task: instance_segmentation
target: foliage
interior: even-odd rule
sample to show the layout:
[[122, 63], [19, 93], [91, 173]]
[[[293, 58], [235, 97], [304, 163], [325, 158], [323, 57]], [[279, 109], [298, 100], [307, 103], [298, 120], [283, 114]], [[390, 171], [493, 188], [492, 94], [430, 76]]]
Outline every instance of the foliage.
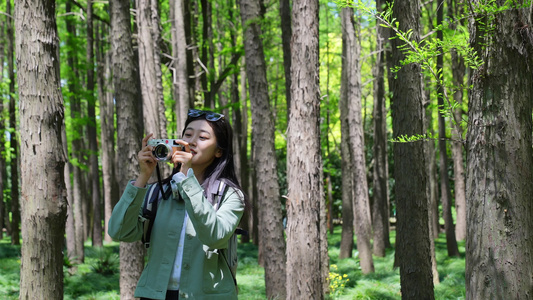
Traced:
[[330, 296], [334, 298], [336, 298], [341, 295], [343, 294], [345, 286], [349, 281], [348, 275], [346, 274], [342, 274], [337, 273], [338, 267], [334, 264], [330, 266], [329, 279]]
[[110, 251], [111, 249], [103, 247], [97, 247], [93, 249], [96, 257], [95, 261], [91, 263], [91, 269], [96, 273], [104, 275], [111, 275], [119, 272], [119, 255]]

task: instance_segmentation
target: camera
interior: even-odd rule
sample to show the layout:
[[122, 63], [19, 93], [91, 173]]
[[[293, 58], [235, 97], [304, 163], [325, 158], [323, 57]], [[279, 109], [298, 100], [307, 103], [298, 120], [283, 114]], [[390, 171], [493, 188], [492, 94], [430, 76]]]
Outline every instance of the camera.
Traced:
[[172, 149], [173, 147], [178, 148], [182, 151], [183, 148], [182, 145], [178, 143], [178, 140], [172, 139], [150, 139], [147, 144], [148, 145], [153, 147], [152, 153], [156, 160], [161, 161], [168, 161], [172, 158], [172, 154], [176, 151]]

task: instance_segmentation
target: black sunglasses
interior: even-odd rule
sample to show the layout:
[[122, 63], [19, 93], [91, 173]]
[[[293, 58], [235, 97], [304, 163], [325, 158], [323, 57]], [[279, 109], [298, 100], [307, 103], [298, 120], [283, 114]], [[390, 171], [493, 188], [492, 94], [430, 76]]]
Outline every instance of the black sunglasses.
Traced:
[[206, 116], [206, 120], [210, 121], [215, 122], [221, 119], [224, 119], [225, 116], [223, 114], [215, 113], [210, 111], [206, 111], [194, 109], [189, 109], [188, 112], [188, 116], [192, 117], [194, 118], [199, 117], [205, 114]]

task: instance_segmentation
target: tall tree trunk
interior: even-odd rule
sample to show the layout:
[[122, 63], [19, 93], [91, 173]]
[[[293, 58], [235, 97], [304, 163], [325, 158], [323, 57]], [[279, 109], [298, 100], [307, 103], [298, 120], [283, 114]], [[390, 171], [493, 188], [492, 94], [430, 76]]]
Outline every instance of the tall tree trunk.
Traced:
[[[396, 180], [395, 189], [397, 208], [397, 243], [396, 248], [399, 262], [402, 299], [434, 299], [433, 283], [430, 254], [430, 242], [428, 220], [428, 201], [426, 192], [427, 174], [423, 141], [406, 143], [394, 143], [394, 176]], [[391, 89], [393, 94], [392, 105], [393, 134], [395, 139], [401, 136], [411, 136], [425, 133], [423, 123], [424, 118], [421, 73], [421, 66], [415, 62], [404, 66], [398, 71], [397, 79], [393, 80]], [[419, 1], [400, 1], [394, 3], [393, 16], [397, 21], [402, 32], [412, 30], [411, 38], [415, 41], [419, 41]], [[392, 64], [399, 66], [405, 55], [398, 49], [402, 43], [398, 38], [391, 41], [393, 51]]]
[[374, 271], [372, 255], [371, 237], [372, 233], [368, 189], [366, 173], [361, 103], [361, 80], [359, 60], [360, 58], [360, 44], [358, 40], [358, 26], [355, 21], [353, 8], [343, 8], [341, 12], [341, 18], [343, 34], [343, 42], [346, 43], [346, 61], [344, 66], [348, 70], [345, 72], [346, 78], [341, 84], [346, 84], [346, 94], [347, 98], [349, 143], [353, 165], [354, 195], [353, 193], [354, 227], [355, 233], [357, 237], [357, 247], [359, 254], [361, 269], [364, 275]]
[[119, 189], [116, 178], [116, 163], [114, 159], [114, 152], [115, 147], [114, 136], [115, 129], [114, 124], [114, 108], [113, 95], [110, 91], [112, 82], [111, 67], [111, 53], [104, 53], [103, 49], [103, 40], [100, 36], [100, 31], [97, 30], [97, 43], [96, 52], [98, 71], [98, 94], [100, 113], [100, 123], [101, 149], [102, 179], [104, 194], [104, 225], [105, 227], [104, 240], [111, 243], [112, 239], [108, 233], [108, 222], [112, 212], [113, 207], [120, 196], [118, 193]]
[[[7, 177], [7, 163], [4, 155], [0, 155], [0, 240], [2, 240], [4, 236], [3, 232], [5, 220], [5, 215], [4, 190], [5, 181]], [[4, 106], [4, 99], [0, 99], [0, 153], [5, 153], [5, 137], [6, 125], [7, 115]], [[4, 54], [5, 48], [4, 44], [6, 40], [5, 33], [5, 25], [4, 21], [1, 21], [0, 26], [0, 74], [4, 74]], [[2, 75], [0, 78], [0, 84], [4, 80]]]
[[277, 161], [275, 153], [274, 136], [274, 125], [270, 105], [266, 72], [266, 67], [261, 37], [262, 33], [259, 23], [259, 1], [250, 0], [240, 2], [242, 20], [244, 36], [243, 36], [246, 58], [246, 70], [249, 86], [252, 115], [252, 136], [254, 140], [254, 162], [255, 170], [262, 177], [258, 182], [258, 204], [261, 209], [259, 210], [260, 246], [263, 255], [265, 271], [265, 282], [267, 298], [285, 298], [285, 286], [286, 282], [285, 271], [286, 266], [285, 253], [285, 245], [282, 222], [281, 206], [277, 170]]
[[[427, 147], [427, 154], [428, 176], [428, 185], [429, 193], [428, 198], [429, 206], [428, 208], [430, 228], [430, 234], [433, 238], [433, 240], [439, 237], [440, 229], [440, 225], [439, 218], [440, 220], [439, 209], [439, 192], [437, 171], [436, 164], [436, 153], [435, 144], [433, 141], [429, 141]], [[434, 131], [431, 125], [432, 123], [432, 111], [426, 108], [426, 117], [427, 131], [433, 135]], [[429, 94], [430, 90], [426, 90], [428, 94]], [[427, 99], [431, 98], [427, 94]]]
[[159, 45], [161, 37], [160, 28], [160, 19], [158, 9], [158, 1], [154, 0], [137, 0], [138, 47], [139, 59], [139, 70], [142, 96], [143, 106], [143, 117], [146, 134], [153, 133], [155, 138], [167, 138], [166, 121], [162, 82], [160, 51]]
[[318, 19], [318, 1], [294, 0], [292, 14], [292, 27], [293, 31], [291, 57], [291, 102], [287, 144], [287, 174], [288, 184], [287, 215], [287, 299], [300, 299], [302, 295], [314, 299], [323, 299], [326, 291], [329, 258], [324, 251], [327, 247], [327, 235], [325, 221], [321, 210], [324, 206], [323, 199], [322, 163], [320, 147], [320, 134], [319, 121], [320, 113]]
[[[376, 26], [376, 62], [373, 69], [374, 73], [374, 97], [373, 120], [374, 143], [373, 152], [374, 161], [373, 176], [373, 184], [374, 190], [372, 210], [373, 240], [373, 254], [384, 258], [386, 249], [391, 247], [389, 231], [389, 208], [388, 175], [387, 140], [387, 116], [384, 75], [385, 53], [385, 43], [387, 43], [388, 34], [388, 30], [378, 23]], [[382, 11], [383, 1], [378, 0], [376, 4], [378, 10]]]
[[[466, 239], [466, 207], [465, 184], [465, 173], [463, 153], [464, 151], [462, 142], [463, 138], [462, 118], [463, 112], [462, 106], [463, 100], [463, 91], [464, 79], [466, 70], [465, 66], [464, 59], [455, 49], [451, 49], [451, 56], [454, 92], [453, 95], [454, 102], [459, 105], [453, 111], [454, 118], [452, 126], [452, 151], [454, 171], [454, 184], [456, 217], [455, 236], [458, 241]], [[458, 16], [463, 15], [463, 5], [454, 0], [448, 0], [448, 20], [454, 20]], [[455, 30], [458, 21], [452, 21], [450, 24], [450, 29]]]
[[348, 109], [347, 88], [347, 84], [342, 84], [346, 77], [347, 70], [346, 63], [346, 43], [342, 43], [342, 50], [341, 85], [340, 92], [339, 105], [341, 128], [341, 139], [340, 143], [341, 151], [341, 159], [342, 163], [341, 167], [342, 177], [341, 190], [342, 188], [342, 229], [339, 259], [351, 257], [354, 244], [354, 230], [353, 189], [353, 169], [352, 165], [353, 161], [350, 151], [349, 138]]
[[94, 77], [94, 46], [93, 23], [93, 9], [92, 0], [87, 0], [87, 48], [86, 52], [87, 62], [87, 91], [88, 99], [87, 112], [90, 122], [88, 125], [88, 133], [90, 156], [90, 176], [92, 203], [92, 214], [93, 218], [92, 227], [92, 246], [103, 246], [102, 231], [101, 201], [100, 192], [100, 181], [98, 159], [97, 130], [97, 125], [95, 111], [96, 104], [94, 97], [95, 82]]
[[[533, 191], [533, 157], [532, 138], [533, 126], [532, 113], [533, 75], [531, 71], [533, 52], [532, 29], [527, 25], [533, 22], [533, 7], [514, 7], [522, 5], [499, 0], [492, 4], [499, 8], [507, 4], [509, 8], [494, 15], [483, 12], [471, 12], [476, 18], [470, 20], [470, 33], [472, 46], [484, 64], [472, 73], [471, 79], [473, 86], [469, 101], [469, 120], [467, 138], [467, 181], [466, 188], [468, 233], [466, 243], [466, 299], [529, 299], [533, 294], [533, 203], [532, 199]], [[480, 1], [470, 1], [471, 8], [480, 5]]]
[[[11, 173], [11, 236], [12, 238], [11, 243], [14, 245], [20, 245], [20, 235], [19, 228], [21, 220], [19, 185], [19, 168], [20, 164], [18, 139], [16, 134], [11, 134], [10, 138], [11, 156], [11, 161], [10, 165]], [[8, 72], [10, 80], [9, 87], [9, 126], [11, 130], [18, 131], [17, 127], [16, 100], [14, 96], [16, 92], [15, 86], [14, 57], [15, 54], [13, 42], [15, 38], [12, 19], [9, 18], [7, 29], [8, 43]], [[8, 0], [6, 4], [6, 11], [8, 15], [11, 15], [11, 2]]]
[[63, 128], [64, 108], [59, 74], [60, 70], [58, 52], [59, 42], [55, 17], [55, 1], [46, 1], [20, 2], [16, 1], [15, 6], [15, 14], [17, 66], [21, 140], [30, 151], [21, 151], [22, 237], [24, 241], [21, 250], [20, 299], [63, 299], [63, 254], [65, 225], [67, 204], [64, 176], [65, 154], [63, 150], [61, 129]]
[[[117, 151], [120, 155], [117, 168], [118, 182], [122, 193], [131, 177], [135, 178], [138, 173], [137, 163], [135, 159], [137, 151], [141, 148], [141, 141], [143, 136], [142, 119], [142, 102], [140, 98], [141, 93], [139, 83], [138, 71], [131, 36], [131, 24], [129, 11], [130, 7], [129, 0], [111, 0], [110, 4], [111, 20], [111, 42], [113, 69], [113, 77], [117, 117], [117, 137], [119, 141]], [[120, 299], [133, 299], [134, 290], [143, 268], [144, 262], [144, 247], [140, 241], [132, 243], [120, 242]]]
[[174, 60], [173, 67], [173, 92], [175, 103], [175, 113], [177, 117], [177, 132], [182, 132], [182, 127], [187, 117], [191, 95], [189, 94], [190, 90], [189, 83], [189, 74], [187, 62], [187, 50], [188, 44], [186, 38], [186, 32], [184, 14], [184, 0], [170, 0], [170, 6], [171, 18], [174, 22], [171, 22], [172, 30], [171, 29], [172, 39], [172, 55]]
[[[72, 237], [75, 241], [75, 251], [73, 255], [68, 257], [74, 258], [78, 262], [84, 262], [84, 251], [83, 214], [82, 203], [84, 198], [84, 194], [82, 180], [82, 172], [79, 166], [72, 164], [72, 173], [73, 181], [72, 185], [73, 203], [73, 215], [75, 230], [75, 235]], [[71, 119], [79, 118], [81, 111], [81, 107], [79, 97], [79, 78], [76, 65], [77, 61], [74, 50], [67, 51], [67, 63], [70, 68], [70, 72], [67, 72], [68, 80], [67, 88], [72, 96], [69, 98], [70, 106]], [[66, 15], [65, 19], [67, 31], [69, 32], [66, 42], [72, 49], [74, 48], [76, 28], [73, 16]], [[70, 159], [74, 161], [78, 161], [83, 148], [81, 137], [75, 137], [70, 142], [71, 146]], [[67, 1], [65, 10], [67, 14], [71, 11], [71, 1]], [[74, 123], [73, 130], [78, 132], [83, 131], [78, 124]]]
[[[440, 181], [442, 205], [448, 255], [449, 256], [460, 256], [457, 243], [455, 236], [455, 232], [454, 223], [451, 210], [452, 197], [448, 173], [448, 168], [446, 128], [446, 124], [443, 111], [444, 105], [444, 90], [442, 85], [439, 80], [437, 88], [437, 97], [439, 110], [438, 117], [439, 139], [438, 138], [440, 171]], [[443, 20], [444, 0], [438, 0], [437, 7], [437, 26], [441, 25]], [[443, 70], [443, 56], [442, 49], [438, 49], [440, 53], [437, 57], [437, 74], [442, 74]], [[442, 42], [443, 39], [443, 34], [442, 30], [437, 30], [437, 39]]]
[[[291, 41], [292, 34], [291, 21], [291, 13], [290, 0], [280, 0], [279, 4], [279, 8], [281, 27], [281, 32], [283, 55], [283, 59], [285, 86], [286, 106], [288, 109], [291, 105]], [[287, 125], [290, 115], [290, 110], [287, 110]]]

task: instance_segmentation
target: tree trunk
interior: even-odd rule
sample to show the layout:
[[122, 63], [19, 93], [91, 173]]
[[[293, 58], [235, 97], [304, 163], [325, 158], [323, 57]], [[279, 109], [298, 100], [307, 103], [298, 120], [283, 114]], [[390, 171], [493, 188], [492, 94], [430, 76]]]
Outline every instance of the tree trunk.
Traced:
[[259, 239], [264, 261], [266, 294], [268, 299], [277, 298], [285, 298], [285, 286], [286, 282], [285, 271], [286, 266], [285, 253], [285, 244], [283, 232], [281, 208], [274, 140], [274, 132], [275, 126], [273, 120], [270, 106], [266, 73], [266, 67], [261, 37], [262, 33], [259, 23], [259, 1], [240, 1], [242, 21], [244, 34], [243, 38], [246, 57], [246, 71], [248, 80], [252, 114], [252, 133], [254, 149], [254, 159], [255, 171], [261, 176], [257, 187], [258, 191], [259, 219]]
[[372, 233], [368, 189], [366, 173], [361, 103], [361, 80], [359, 60], [360, 58], [360, 46], [357, 35], [358, 31], [358, 26], [355, 22], [353, 8], [343, 8], [341, 12], [341, 18], [343, 33], [343, 42], [346, 43], [346, 61], [344, 65], [348, 70], [344, 73], [347, 79], [343, 79], [341, 84], [347, 84], [346, 91], [347, 99], [349, 143], [353, 165], [354, 195], [353, 193], [354, 227], [355, 233], [357, 237], [357, 247], [359, 254], [361, 269], [364, 275], [374, 271], [372, 255], [371, 237]]
[[318, 1], [293, 0], [292, 21], [293, 29], [291, 59], [291, 103], [287, 139], [287, 176], [288, 182], [287, 215], [287, 299], [300, 299], [303, 294], [312, 299], [323, 299], [326, 291], [329, 257], [323, 252], [323, 247], [327, 248], [325, 220], [322, 219], [323, 195], [322, 164], [320, 145], [320, 130], [319, 126], [320, 110], [318, 31]]
[[[391, 247], [389, 231], [389, 209], [388, 176], [387, 138], [387, 117], [384, 74], [385, 46], [388, 36], [387, 29], [378, 24], [376, 27], [376, 62], [374, 68], [374, 98], [373, 121], [374, 144], [373, 151], [374, 162], [373, 175], [373, 185], [374, 189], [372, 210], [373, 240], [373, 253], [377, 256], [384, 257], [386, 253], [385, 250]], [[383, 1], [377, 1], [377, 8], [382, 12]]]
[[160, 28], [160, 19], [158, 9], [158, 2], [155, 0], [137, 0], [138, 47], [139, 59], [139, 70], [142, 96], [143, 106], [143, 117], [146, 134], [154, 133], [154, 138], [166, 138], [166, 119], [165, 115], [163, 94], [160, 52], [159, 45], [161, 37]]
[[[438, 117], [439, 139], [438, 138], [440, 171], [440, 181], [443, 217], [444, 221], [448, 256], [460, 256], [455, 233], [454, 223], [451, 210], [452, 197], [448, 173], [447, 143], [446, 130], [446, 123], [442, 109], [444, 106], [444, 90], [442, 85], [439, 81], [437, 88], [437, 97], [439, 110]], [[437, 5], [437, 26], [441, 25], [443, 20], [444, 0], [438, 0]], [[442, 49], [439, 49], [440, 55], [437, 56], [437, 74], [442, 74], [443, 66], [443, 56]], [[437, 30], [437, 39], [442, 42], [443, 39], [443, 34], [442, 30]]]
[[[84, 198], [82, 189], [84, 185], [81, 183], [82, 179], [82, 172], [78, 165], [72, 164], [71, 172], [73, 177], [72, 188], [73, 215], [71, 216], [74, 220], [75, 236], [69, 237], [75, 240], [75, 246], [73, 255], [68, 257], [74, 258], [76, 262], [84, 262], [84, 251], [83, 214], [82, 203]], [[67, 51], [67, 63], [70, 68], [70, 72], [68, 72], [68, 82], [67, 87], [72, 96], [69, 98], [71, 118], [73, 120], [79, 117], [81, 110], [79, 96], [79, 78], [76, 66], [77, 62], [74, 51]], [[72, 46], [68, 49], [74, 49], [76, 27], [75, 26], [74, 16], [67, 15], [65, 18], [66, 27], [69, 34], [65, 44]], [[70, 160], [78, 161], [83, 148], [81, 137], [73, 137], [71, 144]], [[80, 126], [73, 122], [72, 127], [73, 131], [82, 132]], [[65, 10], [67, 14], [71, 11], [71, 1], [67, 1]]]
[[97, 125], [95, 111], [96, 104], [94, 97], [95, 82], [94, 77], [94, 46], [93, 23], [93, 9], [92, 0], [88, 0], [87, 3], [87, 48], [86, 52], [87, 62], [87, 91], [88, 99], [87, 112], [90, 122], [87, 129], [89, 142], [90, 158], [90, 176], [92, 203], [92, 215], [93, 219], [92, 226], [92, 246], [103, 246], [102, 231], [101, 201], [100, 192], [100, 184], [98, 158], [97, 131]]
[[[110, 4], [111, 20], [111, 42], [113, 69], [113, 76], [117, 117], [117, 134], [118, 142], [117, 153], [121, 153], [117, 168], [118, 182], [122, 193], [127, 185], [130, 178], [135, 178], [138, 173], [138, 169], [135, 157], [140, 148], [143, 135], [143, 124], [137, 120], [142, 120], [142, 102], [140, 98], [141, 93], [139, 83], [138, 71], [131, 37], [131, 24], [129, 11], [130, 7], [129, 0], [111, 0]], [[144, 247], [140, 241], [132, 243], [120, 242], [120, 299], [133, 299], [134, 290], [143, 268], [144, 262]]]
[[[428, 220], [428, 201], [426, 193], [427, 175], [423, 141], [394, 144], [394, 176], [396, 180], [395, 189], [397, 208], [397, 242], [396, 249], [399, 262], [402, 299], [434, 299], [433, 283], [430, 254], [430, 242]], [[421, 73], [421, 66], [415, 62], [404, 66], [398, 71], [397, 78], [392, 83], [392, 109], [393, 131], [394, 138], [424, 134], [423, 122], [424, 118]], [[394, 3], [393, 16], [397, 21], [402, 32], [412, 31], [411, 38], [415, 41], [419, 42], [419, 1], [400, 1]], [[392, 64], [399, 66], [405, 57], [398, 49], [402, 42], [398, 39], [393, 39], [392, 44], [393, 53]]]
[[65, 155], [63, 151], [62, 134], [64, 111], [59, 72], [60, 68], [58, 54], [59, 41], [55, 18], [55, 1], [15, 2], [15, 15], [18, 88], [19, 94], [20, 130], [21, 141], [28, 146], [28, 151], [21, 151], [22, 235], [24, 242], [21, 249], [20, 299], [63, 299], [63, 254], [65, 225], [67, 204], [64, 176]]
[[[288, 109], [291, 105], [291, 39], [292, 35], [291, 22], [291, 13], [290, 0], [280, 0], [279, 4], [279, 8], [281, 27], [281, 32], [283, 55], [283, 59], [285, 86], [286, 106]], [[291, 111], [287, 110], [287, 124], [290, 117], [290, 112]]]
[[[533, 15], [530, 7], [516, 8], [519, 4], [498, 0], [493, 3], [494, 7], [510, 6], [496, 15], [483, 12], [475, 12], [476, 19], [470, 19], [470, 33], [472, 46], [483, 62], [482, 66], [473, 72], [471, 79], [473, 86], [469, 101], [469, 120], [467, 138], [467, 181], [466, 188], [468, 233], [466, 243], [466, 299], [529, 299], [533, 294], [533, 218], [533, 202], [531, 196], [533, 192], [533, 150], [532, 146], [533, 76], [531, 69], [533, 61], [532, 29], [526, 24], [531, 24]], [[474, 1], [470, 1], [470, 6], [487, 5]]]
[[[466, 239], [466, 207], [465, 184], [465, 172], [463, 154], [464, 151], [462, 142], [463, 138], [462, 117], [463, 113], [462, 105], [463, 101], [463, 92], [464, 78], [466, 70], [463, 56], [459, 55], [455, 49], [451, 49], [451, 56], [454, 92], [453, 95], [454, 102], [459, 105], [453, 112], [454, 118], [452, 126], [452, 151], [454, 171], [455, 208], [456, 212], [455, 236], [458, 241]], [[463, 13], [463, 5], [454, 0], [448, 0], [448, 20], [454, 20], [456, 15], [460, 17]], [[455, 30], [458, 21], [450, 22], [450, 29]]]
[[[11, 173], [11, 236], [12, 238], [11, 243], [14, 245], [20, 245], [20, 235], [19, 228], [21, 220], [19, 185], [19, 168], [20, 164], [19, 155], [19, 146], [18, 139], [16, 134], [11, 134], [10, 138], [11, 156], [11, 161], [10, 165]], [[16, 92], [15, 87], [15, 80], [14, 63], [13, 59], [15, 54], [13, 42], [15, 38], [13, 26], [13, 22], [9, 19], [7, 28], [8, 36], [8, 72], [10, 80], [9, 89], [9, 127], [15, 131], [20, 131], [17, 129], [16, 108], [16, 100], [14, 96]], [[8, 0], [6, 4], [7, 14], [11, 16], [11, 2]]]
[[[3, 232], [6, 216], [5, 212], [4, 193], [4, 189], [5, 181], [7, 177], [7, 164], [6, 159], [4, 155], [0, 155], [0, 240], [2, 240], [4, 236], [4, 232]], [[4, 153], [5, 149], [5, 137], [6, 125], [5, 120], [7, 119], [5, 110], [4, 105], [3, 99], [0, 103], [0, 153]], [[0, 74], [4, 74], [4, 55], [5, 51], [4, 47], [6, 39], [5, 35], [5, 24], [3, 20], [0, 24]], [[3, 80], [3, 75], [0, 79], [0, 85]]]
[[177, 132], [181, 133], [186, 119], [190, 101], [189, 73], [187, 63], [187, 47], [186, 32], [184, 14], [184, 0], [171, 0], [170, 5], [171, 19], [173, 20], [171, 33], [172, 35], [172, 55], [174, 60], [173, 69], [173, 92], [175, 103], [175, 113], [177, 117]]
[[342, 163], [341, 167], [342, 177], [342, 181], [341, 185], [342, 191], [342, 229], [339, 259], [351, 257], [354, 244], [354, 230], [353, 189], [353, 169], [352, 165], [353, 161], [350, 151], [349, 139], [348, 116], [347, 84], [342, 84], [346, 77], [347, 70], [346, 63], [346, 43], [342, 43], [342, 50], [341, 84], [340, 92], [339, 105], [341, 128], [341, 159]]
[[116, 170], [114, 156], [115, 149], [114, 134], [115, 129], [114, 124], [114, 105], [112, 92], [110, 92], [112, 83], [111, 69], [111, 53], [104, 53], [102, 40], [97, 29], [97, 42], [96, 53], [98, 69], [98, 93], [100, 113], [100, 126], [101, 148], [102, 180], [104, 192], [104, 227], [105, 225], [104, 240], [111, 243], [112, 239], [108, 233], [108, 222], [112, 212], [113, 207], [120, 196], [118, 193], [119, 189], [116, 178]]

